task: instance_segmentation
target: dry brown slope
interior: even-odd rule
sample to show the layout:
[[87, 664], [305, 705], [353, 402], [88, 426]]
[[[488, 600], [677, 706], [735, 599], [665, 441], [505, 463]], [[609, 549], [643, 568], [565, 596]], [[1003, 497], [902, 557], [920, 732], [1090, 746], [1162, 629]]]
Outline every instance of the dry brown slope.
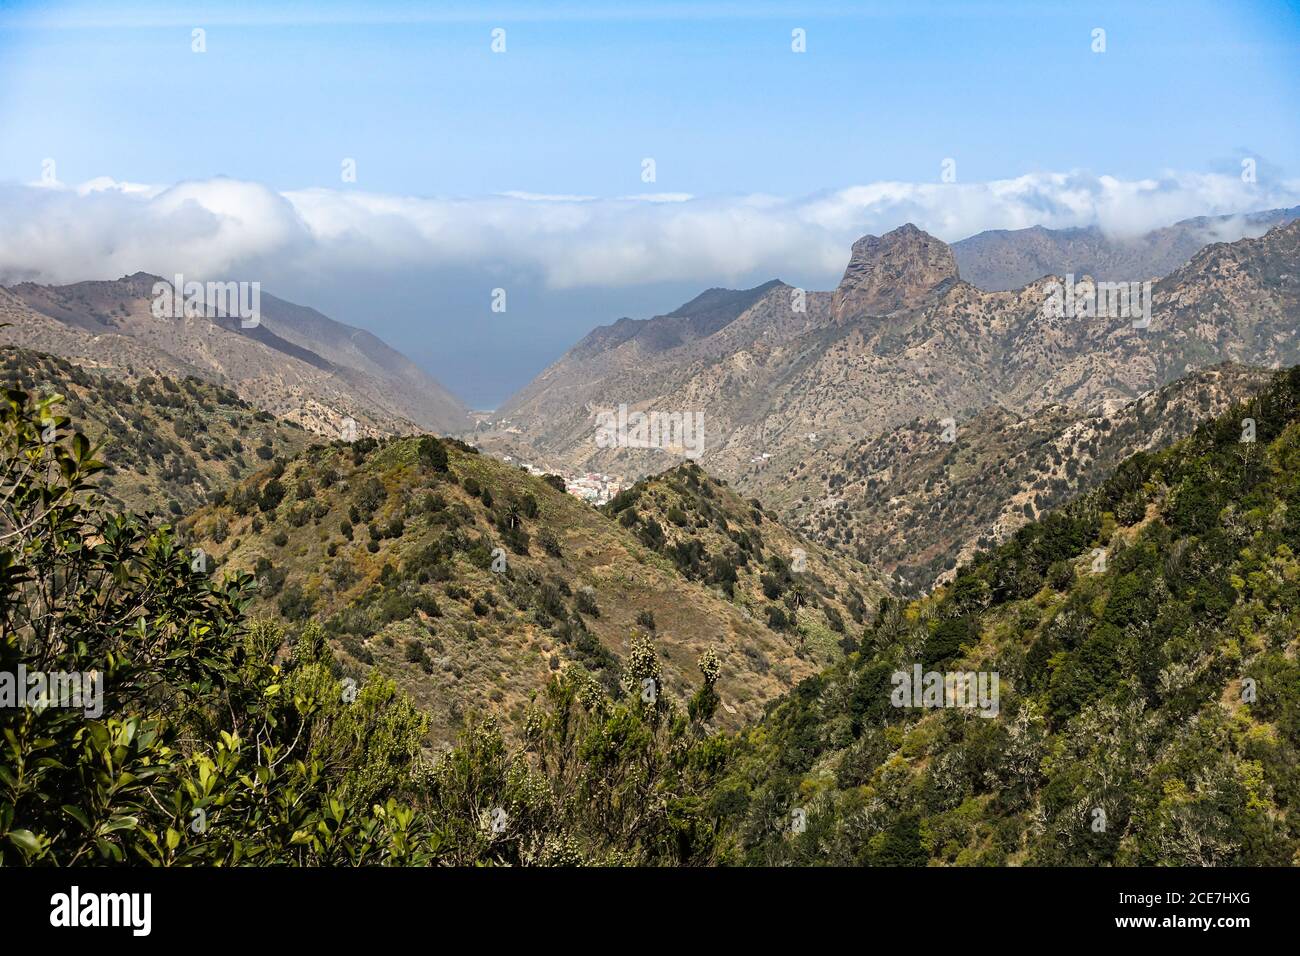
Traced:
[[[59, 355], [106, 370], [163, 372], [176, 376], [192, 375], [230, 388], [252, 404], [322, 434], [336, 435], [349, 417], [355, 421], [360, 434], [387, 434], [416, 430], [410, 416], [414, 407], [402, 397], [414, 388], [401, 388], [374, 360], [358, 361], [362, 368], [343, 364], [361, 354], [358, 344], [346, 348], [335, 341], [345, 328], [335, 323], [321, 345], [336, 361], [277, 333], [276, 328], [290, 329], [294, 338], [307, 325], [293, 306], [266, 295], [266, 321], [248, 329], [232, 318], [158, 318], [152, 311], [155, 277], [140, 273], [111, 282], [86, 282], [58, 287], [24, 284], [0, 291], [0, 320], [11, 323], [5, 337], [14, 344]], [[444, 424], [453, 429], [459, 420], [450, 417]]]

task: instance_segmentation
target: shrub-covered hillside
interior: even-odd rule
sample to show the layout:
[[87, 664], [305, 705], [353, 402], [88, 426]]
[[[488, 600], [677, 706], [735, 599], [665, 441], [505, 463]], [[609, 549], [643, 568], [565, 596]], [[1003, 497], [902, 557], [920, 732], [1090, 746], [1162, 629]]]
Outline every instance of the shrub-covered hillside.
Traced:
[[[759, 716], [764, 705], [843, 653], [826, 618], [831, 614], [847, 634], [878, 597], [863, 569], [844, 559], [823, 560], [821, 550], [806, 545], [811, 574], [796, 608], [768, 601], [750, 587], [762, 566], [784, 596], [793, 589], [786, 563], [797, 539], [695, 470], [664, 479], [659, 487], [672, 490], [672, 518], [692, 516], [650, 541], [643, 532], [654, 519], [630, 523], [592, 508], [548, 481], [475, 452], [461, 443], [429, 437], [316, 445], [286, 464], [273, 464], [220, 496], [182, 525], [193, 546], [204, 548], [220, 571], [251, 571], [260, 585], [255, 609], [295, 626], [317, 620], [356, 678], [375, 668], [398, 683], [430, 717], [432, 743], [449, 745], [470, 712], [504, 714], [507, 728], [520, 728], [529, 699], [554, 673], [575, 667], [616, 689], [636, 633], [652, 638], [669, 691], [686, 698], [699, 686], [698, 658], [711, 649], [720, 661], [718, 722], [734, 728]], [[699, 572], [715, 556], [737, 555], [740, 586]], [[682, 564], [677, 546], [700, 560]], [[768, 604], [783, 611], [778, 621], [764, 611]]]
[[[727, 490], [690, 470], [668, 476], [609, 509], [666, 530], [662, 548], [648, 547], [637, 532], [534, 477], [431, 437], [313, 447], [220, 495], [187, 525], [218, 557], [207, 563], [165, 526], [117, 512], [93, 491], [105, 467], [55, 402], [9, 390], [0, 415], [0, 672], [82, 674], [103, 692], [73, 707], [30, 701], [0, 708], [0, 863], [291, 864], [826, 864], [913, 865], [1293, 864], [1300, 861], [1295, 811], [1300, 797], [1300, 368], [1277, 375], [1262, 393], [1165, 451], [1129, 458], [1107, 482], [962, 568], [952, 583], [918, 602], [889, 602], [845, 635], [861, 639], [845, 659], [816, 673], [795, 632], [773, 631], [746, 615], [746, 595], [772, 571]], [[893, 676], [921, 670], [997, 674], [999, 693], [993, 717], [963, 707], [895, 707]], [[727, 732], [759, 704], [743, 640], [766, 641], [809, 675], [746, 728]], [[710, 582], [688, 536], [694, 527], [706, 554], [750, 542], [757, 581]], [[505, 685], [521, 699], [477, 699], [518, 651], [549, 651], [532, 687]], [[472, 681], [439, 684], [426, 678], [451, 671], [428, 650], [436, 636]], [[843, 607], [850, 585], [822, 574], [808, 592]], [[334, 579], [342, 555], [361, 577], [344, 585]], [[441, 706], [445, 698], [465, 701], [457, 729]], [[781, 534], [750, 514], [772, 552]], [[281, 619], [249, 618], [249, 602]]]
[[604, 507], [604, 511], [633, 532], [648, 547], [671, 560], [686, 578], [715, 587], [773, 629], [791, 635], [820, 662], [830, 663], [855, 647], [869, 611], [886, 591], [879, 579], [863, 565], [794, 534], [756, 499], [746, 499], [693, 463], [687, 463], [627, 488]]
[[282, 421], [249, 405], [228, 389], [192, 378], [174, 379], [164, 375], [114, 376], [84, 368], [60, 357], [7, 346], [0, 350], [0, 384], [35, 394], [63, 396], [56, 411], [70, 417], [94, 444], [102, 446], [106, 469], [97, 482], [99, 492], [114, 506], [138, 513], [151, 512], [173, 520], [205, 501], [210, 493], [265, 466], [273, 458], [294, 455], [308, 444], [308, 434], [299, 426]]
[[[1228, 412], [1164, 452], [1131, 457], [1100, 489], [1021, 529], [1009, 542], [964, 567], [951, 584], [921, 601], [883, 606], [858, 652], [797, 688], [742, 738], [714, 804], [729, 821], [739, 858], [756, 863], [915, 864], [1288, 864], [1300, 861], [1300, 532], [1300, 369], [1278, 374], [1257, 398]], [[894, 707], [891, 675], [919, 664], [927, 671], [992, 671], [1000, 676], [1000, 713], [990, 720], [970, 709]], [[790, 826], [797, 809], [803, 826]]]
[[528, 712], [524, 748], [509, 748], [491, 719], [467, 725], [458, 747], [431, 760], [424, 748], [427, 720], [391, 682], [372, 672], [361, 682], [349, 679], [314, 621], [290, 634], [274, 620], [251, 620], [243, 613], [253, 583], [248, 575], [214, 577], [161, 525], [116, 512], [94, 490], [105, 465], [54, 402], [8, 389], [0, 406], [0, 799], [0, 865], [142, 865], [703, 864], [717, 859], [717, 828], [701, 807], [722, 752], [705, 727], [718, 705], [716, 654], [701, 655], [699, 690], [683, 703], [665, 691], [661, 661], [648, 637], [634, 640], [624, 674], [627, 688], [608, 692], [580, 670], [549, 680]]

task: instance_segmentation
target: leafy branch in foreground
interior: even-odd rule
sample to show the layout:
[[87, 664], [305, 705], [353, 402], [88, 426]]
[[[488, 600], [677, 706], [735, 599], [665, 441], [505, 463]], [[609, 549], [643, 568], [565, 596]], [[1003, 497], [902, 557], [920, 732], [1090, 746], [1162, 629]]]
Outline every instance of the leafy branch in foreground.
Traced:
[[[246, 575], [218, 584], [208, 579], [165, 527], [150, 528], [133, 516], [105, 513], [92, 478], [102, 467], [85, 437], [52, 411], [58, 396], [37, 400], [11, 389], [0, 409], [0, 671], [13, 691], [0, 710], [0, 859], [5, 862], [294, 863], [421, 861], [436, 850], [436, 833], [410, 841], [411, 815], [395, 802], [418, 760], [423, 721], [384, 681], [369, 681], [351, 703], [333, 672], [332, 658], [318, 635], [304, 634], [287, 660], [277, 660], [285, 636], [279, 627], [242, 619], [252, 580]], [[77, 699], [42, 699], [40, 690], [60, 679], [83, 692]]]
[[[254, 581], [246, 574], [215, 583], [165, 526], [152, 527], [133, 516], [108, 513], [93, 484], [101, 468], [88, 441], [53, 411], [58, 396], [37, 400], [11, 389], [0, 409], [0, 677], [69, 675], [87, 698], [44, 700], [25, 691], [0, 707], [0, 863], [198, 865], [696, 863], [711, 861], [717, 832], [698, 811], [722, 752], [703, 727], [716, 705], [717, 659], [701, 661], [706, 682], [683, 712], [663, 691], [653, 646], [640, 637], [626, 696], [614, 701], [581, 669], [546, 687], [530, 718], [525, 750], [511, 750], [494, 724], [472, 721], [459, 748], [433, 758], [423, 752], [427, 721], [390, 682], [374, 674], [361, 686], [344, 679], [320, 627], [309, 623], [292, 640], [281, 624], [244, 618]], [[646, 679], [656, 688], [647, 702], [642, 691]]]

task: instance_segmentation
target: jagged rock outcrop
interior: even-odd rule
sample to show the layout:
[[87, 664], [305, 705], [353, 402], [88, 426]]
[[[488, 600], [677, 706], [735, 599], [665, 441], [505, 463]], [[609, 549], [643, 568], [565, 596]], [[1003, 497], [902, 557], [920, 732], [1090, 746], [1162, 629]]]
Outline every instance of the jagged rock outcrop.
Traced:
[[837, 322], [865, 315], [883, 315], [919, 305], [936, 292], [959, 280], [956, 261], [948, 245], [909, 223], [881, 236], [866, 236], [853, 243], [849, 264], [832, 300], [832, 315]]

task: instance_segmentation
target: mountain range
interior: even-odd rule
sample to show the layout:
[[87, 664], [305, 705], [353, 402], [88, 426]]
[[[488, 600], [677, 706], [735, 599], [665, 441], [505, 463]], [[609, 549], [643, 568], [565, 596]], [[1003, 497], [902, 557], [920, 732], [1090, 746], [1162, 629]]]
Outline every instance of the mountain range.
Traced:
[[953, 243], [952, 248], [963, 278], [987, 291], [1006, 291], [1019, 288], [1047, 275], [1088, 274], [1101, 281], [1131, 281], [1163, 277], [1187, 264], [1200, 249], [1212, 243], [1259, 236], [1275, 225], [1285, 224], [1300, 216], [1300, 206], [1235, 216], [1195, 217], [1140, 234], [1124, 237], [1111, 236], [1096, 226], [1062, 229], [1038, 226], [1017, 230], [989, 230]]
[[[5, 859], [82, 858], [75, 833], [95, 833], [103, 861], [312, 863], [374, 858], [373, 836], [391, 834], [390, 862], [929, 865], [1278, 865], [1297, 862], [1297, 678], [1300, 362], [1296, 342], [1300, 220], [1252, 237], [1208, 245], [1141, 295], [1138, 315], [1053, 312], [1059, 279], [988, 292], [962, 279], [954, 249], [911, 225], [857, 241], [837, 289], [814, 293], [774, 281], [746, 291], [710, 290], [669, 315], [597, 329], [467, 441], [424, 432], [464, 427], [460, 409], [384, 345], [313, 312], [271, 299], [253, 328], [232, 317], [161, 319], [149, 307], [154, 278], [0, 290], [4, 347], [7, 547], [0, 562], [8, 634], [47, 634], [55, 666], [81, 671], [107, 660], [113, 684], [102, 739], [53, 707], [31, 712], [46, 730], [5, 734], [16, 765], [37, 768], [40, 791], [6, 775], [14, 811], [0, 822]], [[704, 459], [684, 462], [670, 449], [595, 446], [593, 415], [612, 406], [706, 414]], [[595, 508], [534, 464], [615, 470], [638, 479]], [[933, 701], [897, 693], [900, 678], [939, 679]], [[180, 829], [210, 806], [215, 835], [192, 841]], [[964, 674], [979, 682], [979, 712], [959, 700]]]
[[177, 318], [155, 315], [155, 286], [171, 295], [171, 282], [139, 272], [115, 281], [90, 281], [62, 287], [25, 283], [0, 289], [0, 321], [9, 324], [3, 335], [8, 343], [72, 359], [83, 367], [103, 370], [112, 375], [150, 373], [181, 379], [190, 376], [228, 388], [246, 401], [315, 432], [336, 437], [351, 419], [358, 434], [389, 434], [427, 429], [444, 433], [462, 430], [468, 423], [468, 410], [437, 382], [375, 336], [269, 294], [261, 294], [258, 322], [249, 328], [232, 314]]
[[[841, 328], [865, 317], [915, 311], [927, 303], [1004, 313], [1017, 307], [1008, 301], [961, 302], [961, 291], [1040, 291], [1043, 277], [1068, 273], [1110, 281], [1155, 278], [1183, 269], [1203, 246], [1218, 239], [1253, 236], [1294, 219], [1300, 209], [1277, 209], [1247, 215], [1191, 218], [1128, 240], [1106, 235], [1096, 228], [1057, 230], [1038, 228], [984, 232], [947, 246], [910, 227], [854, 243], [841, 285], [831, 293], [790, 289], [777, 279], [748, 290], [710, 289], [667, 315], [598, 327], [508, 401], [496, 416], [510, 423], [496, 434], [478, 435], [494, 448], [512, 444], [561, 466], [610, 465], [598, 456], [582, 461], [583, 432], [573, 421], [614, 397], [631, 405], [709, 395], [711, 376], [741, 388], [744, 395], [729, 397], [720, 433], [709, 443], [753, 444], [754, 455], [739, 446], [712, 465], [739, 479], [744, 462], [789, 442], [778, 434], [791, 423], [765, 409], [797, 366], [811, 362]], [[360, 434], [391, 434], [420, 430], [464, 435], [472, 425], [466, 406], [417, 366], [369, 332], [332, 320], [318, 311], [263, 294], [257, 327], [245, 328], [231, 316], [160, 319], [151, 310], [159, 277], [139, 272], [112, 282], [84, 282], [62, 287], [24, 283], [0, 290], [0, 320], [9, 323], [8, 343], [74, 359], [84, 367], [197, 378], [231, 388], [243, 399], [325, 436], [334, 436], [352, 418]], [[651, 473], [669, 463], [655, 455], [617, 465], [633, 475]], [[917, 357], [928, 350], [912, 338], [909, 345]], [[671, 367], [679, 371], [675, 382], [662, 377]], [[852, 367], [828, 373], [857, 374]]]
[[[1292, 221], [1255, 238], [1209, 245], [1149, 288], [1149, 322], [1145, 328], [1131, 316], [1056, 315], [1047, 305], [1063, 281], [1045, 277], [1014, 291], [986, 292], [961, 279], [949, 246], [911, 225], [855, 243], [844, 278], [833, 292], [806, 292], [775, 281], [740, 294], [714, 289], [668, 316], [596, 330], [508, 403], [492, 426], [475, 437], [482, 447], [568, 469], [637, 475], [660, 471], [675, 459], [663, 448], [596, 447], [592, 415], [623, 404], [635, 410], [703, 411], [706, 437], [702, 463], [813, 535], [823, 527], [817, 508], [873, 515], [872, 539], [898, 540], [910, 522], [906, 509], [862, 509], [863, 499], [842, 502], [833, 481], [846, 480], [830, 463], [859, 460], [869, 441], [903, 456], [888, 460], [869, 454], [876, 475], [868, 496], [877, 504], [899, 498], [910, 466], [904, 430], [931, 429], [931, 443], [946, 439], [961, 456], [997, 421], [1032, 434], [1041, 427], [1072, 435], [1066, 423], [1104, 416], [1194, 371], [1226, 361], [1269, 369], [1298, 362], [1300, 222]], [[987, 507], [1013, 500], [1023, 513], [1027, 487], [1003, 498], [982, 482], [969, 493], [988, 493], [991, 499], [974, 510], [993, 522], [937, 553], [896, 554], [889, 560], [937, 574], [998, 523]], [[1209, 414], [1241, 393], [1232, 390], [1189, 400], [1192, 407]], [[1032, 478], [1040, 491], [1066, 480], [1046, 469]], [[1066, 440], [1062, 458], [1083, 453]], [[977, 471], [999, 460], [992, 451]], [[1120, 443], [1117, 454], [1137, 449]], [[846, 544], [829, 534], [826, 543]]]
[[[1258, 385], [1261, 370], [1300, 360], [1297, 348], [1296, 210], [1275, 210], [1251, 216], [1187, 219], [1130, 245], [1091, 230], [986, 232], [950, 246], [910, 225], [854, 242], [842, 280], [833, 291], [802, 290], [774, 280], [748, 290], [710, 289], [666, 315], [596, 328], [473, 432], [464, 406], [413, 364], [371, 334], [265, 294], [256, 328], [244, 328], [235, 317], [159, 318], [151, 307], [158, 278], [145, 274], [55, 288], [27, 283], [0, 290], [0, 316], [8, 341], [69, 359], [73, 365], [43, 365], [54, 387], [70, 388], [72, 370], [142, 390], [139, 414], [152, 421], [149, 405], [179, 383], [218, 389], [195, 408], [236, 402], [332, 440], [353, 420], [358, 437], [429, 432], [468, 437], [485, 451], [568, 473], [596, 470], [631, 480], [669, 470], [681, 456], [666, 448], [599, 448], [592, 439], [595, 413], [615, 407], [705, 413], [704, 467], [765, 505], [800, 535], [865, 563], [905, 594], [945, 581], [977, 548], [997, 543], [1031, 519], [1107, 477], [1114, 465], [1132, 452], [1165, 445]], [[266, 462], [235, 451], [241, 432], [192, 440], [197, 423], [156, 419], [177, 446], [141, 455], [121, 501], [187, 512], [224, 478], [244, 478]], [[1056, 315], [1046, 308], [1055, 279], [1044, 274], [1015, 289], [987, 291], [962, 277], [968, 268], [986, 285], [1004, 284], [991, 273], [1010, 264], [1021, 275], [1053, 267], [1082, 276], [1142, 275], [1167, 267], [1205, 237], [1264, 230], [1265, 234], [1206, 246], [1151, 286], [1149, 327], [1136, 329], [1131, 318]], [[252, 447], [282, 459], [304, 446], [278, 423]], [[123, 429], [108, 405], [89, 415], [109, 438], [143, 434], [144, 428]]]

